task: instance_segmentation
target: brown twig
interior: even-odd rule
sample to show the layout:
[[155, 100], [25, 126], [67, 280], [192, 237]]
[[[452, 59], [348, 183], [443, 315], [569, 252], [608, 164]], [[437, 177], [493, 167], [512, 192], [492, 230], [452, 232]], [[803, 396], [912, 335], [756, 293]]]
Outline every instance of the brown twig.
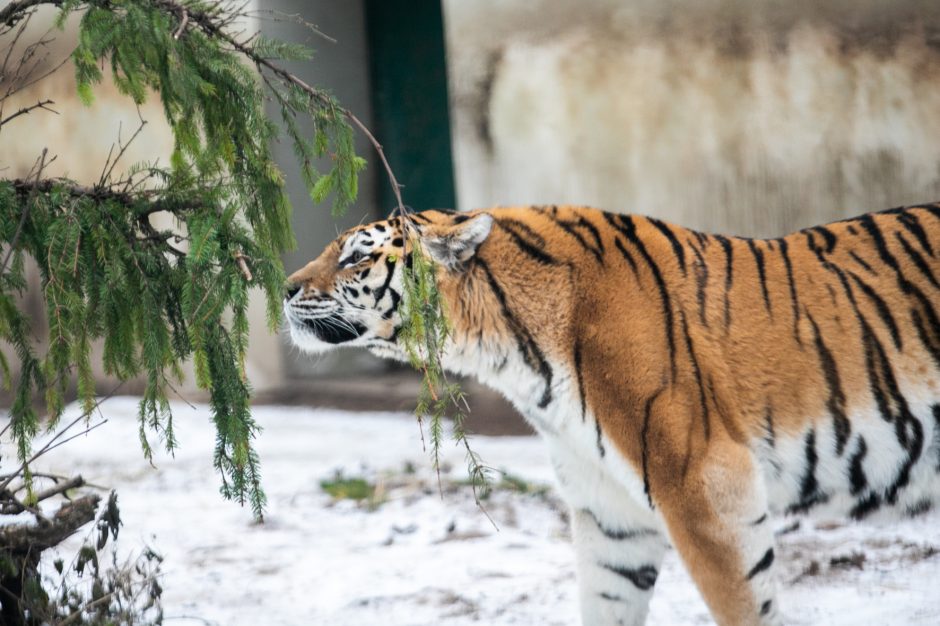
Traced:
[[30, 114], [29, 113], [36, 109], [42, 109], [58, 115], [60, 113], [46, 105], [55, 104], [53, 100], [47, 99], [30, 106], [22, 108], [0, 121], [0, 127], [8, 123], [20, 115]]
[[18, 469], [6, 476], [5, 480], [0, 485], [0, 492], [7, 488], [12, 480], [18, 476], [31, 463], [41, 456], [65, 443], [77, 437], [85, 434], [103, 425], [106, 421], [99, 422], [74, 435], [57, 443], [55, 442], [81, 421], [87, 419], [90, 414], [103, 402], [112, 397], [124, 384], [122, 381], [103, 397], [95, 401], [93, 405], [89, 410], [84, 412], [57, 433], [41, 448], [28, 459], [21, 463]]
[[252, 274], [250, 270], [246, 261], [247, 257], [240, 252], [235, 255], [235, 259], [239, 269], [245, 278], [247, 282], [252, 282], [253, 278]]
[[173, 36], [174, 40], [178, 40], [183, 33], [189, 21], [189, 15], [188, 11], [184, 6], [182, 18], [179, 26], [177, 30], [175, 31]]
[[114, 148], [114, 143], [111, 147], [97, 187], [105, 187], [111, 176], [116, 165], [124, 155], [126, 151], [143, 130], [147, 122], [141, 115], [139, 105], [137, 111], [140, 123], [131, 137], [127, 142], [122, 144], [120, 126], [119, 127], [117, 144], [119, 148], [117, 155], [111, 161], [111, 155]]
[[7, 6], [0, 10], [0, 24], [11, 27], [15, 26], [25, 16], [25, 12], [32, 8], [42, 4], [51, 4], [60, 5], [63, 0], [12, 0]]

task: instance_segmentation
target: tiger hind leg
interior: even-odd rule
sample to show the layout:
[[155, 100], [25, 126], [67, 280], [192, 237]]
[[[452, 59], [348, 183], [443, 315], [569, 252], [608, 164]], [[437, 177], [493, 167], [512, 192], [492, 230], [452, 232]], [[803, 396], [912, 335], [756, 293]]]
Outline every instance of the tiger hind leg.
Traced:
[[774, 535], [767, 513], [766, 491], [756, 462], [745, 447], [731, 444], [690, 470], [685, 481], [672, 480], [672, 489], [662, 480], [657, 502], [672, 542], [718, 624], [722, 626], [779, 625], [783, 619], [778, 610], [776, 594]]

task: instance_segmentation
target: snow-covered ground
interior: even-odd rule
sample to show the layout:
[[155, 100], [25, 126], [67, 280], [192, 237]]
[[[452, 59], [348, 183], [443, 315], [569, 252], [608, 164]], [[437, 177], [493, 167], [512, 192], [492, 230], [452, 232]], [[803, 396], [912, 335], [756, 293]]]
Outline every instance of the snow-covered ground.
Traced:
[[[497, 490], [486, 505], [499, 530], [476, 508], [469, 487], [455, 487], [466, 476], [461, 450], [447, 448], [444, 497], [440, 496], [413, 417], [400, 414], [362, 414], [279, 407], [256, 407], [255, 416], [265, 429], [258, 442], [269, 505], [264, 525], [254, 525], [250, 511], [221, 499], [211, 457], [214, 433], [206, 407], [173, 406], [180, 448], [174, 459], [160, 454], [152, 468], [142, 457], [138, 443], [135, 398], [114, 398], [101, 405], [109, 423], [43, 458], [45, 470], [81, 472], [89, 482], [117, 488], [124, 526], [116, 546], [128, 553], [147, 543], [164, 555], [164, 605], [167, 624], [274, 625], [561, 625], [578, 624], [576, 583], [565, 513], [555, 496]], [[839, 525], [803, 520], [799, 530], [782, 535], [778, 561], [784, 582], [781, 604], [790, 624], [940, 624], [940, 518], [929, 517], [882, 526]], [[673, 551], [668, 554], [656, 586], [649, 623], [670, 626], [712, 623], [704, 605]], [[526, 437], [474, 437], [472, 444], [490, 466], [501, 468], [535, 486], [553, 482], [549, 465], [539, 439]], [[380, 504], [371, 507], [333, 499], [319, 487], [338, 470], [376, 482]]]

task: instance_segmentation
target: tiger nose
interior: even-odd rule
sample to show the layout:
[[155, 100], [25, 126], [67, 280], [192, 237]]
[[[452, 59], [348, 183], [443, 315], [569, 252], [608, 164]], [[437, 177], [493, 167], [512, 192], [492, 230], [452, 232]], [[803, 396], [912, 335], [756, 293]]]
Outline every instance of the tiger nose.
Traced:
[[301, 285], [297, 284], [289, 284], [286, 286], [285, 295], [286, 299], [289, 300], [293, 298], [301, 289]]

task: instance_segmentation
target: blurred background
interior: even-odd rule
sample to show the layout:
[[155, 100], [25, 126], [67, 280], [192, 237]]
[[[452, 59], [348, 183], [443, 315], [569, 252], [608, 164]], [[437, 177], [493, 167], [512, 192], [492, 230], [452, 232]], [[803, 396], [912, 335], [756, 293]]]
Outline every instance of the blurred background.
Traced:
[[[327, 88], [374, 130], [404, 188], [404, 201], [416, 209], [452, 207], [464, 210], [501, 204], [574, 203], [654, 216], [698, 229], [762, 237], [889, 206], [940, 199], [940, 10], [940, 3], [922, 0], [583, 0], [577, 3], [540, 0], [256, 0], [262, 19], [250, 25], [276, 37], [304, 42], [316, 50], [313, 61], [290, 66], [303, 80]], [[254, 304], [249, 374], [259, 402], [321, 405], [355, 409], [407, 409], [414, 401], [418, 382], [409, 372], [360, 352], [341, 352], [317, 359], [302, 355], [266, 330], [260, 300]], [[69, 64], [22, 95], [11, 107], [52, 97], [61, 115], [34, 113], [30, 122], [4, 128], [5, 153], [0, 158], [8, 176], [24, 175], [45, 146], [59, 158], [47, 172], [86, 182], [96, 181], [111, 143], [134, 132], [139, 116], [132, 103], [112, 89], [100, 89], [94, 106], [79, 106]], [[288, 273], [310, 261], [341, 229], [386, 215], [393, 206], [390, 187], [367, 142], [358, 137], [358, 151], [371, 163], [361, 179], [359, 200], [343, 219], [333, 219], [326, 207], [311, 207], [287, 143], [277, 148], [293, 202], [297, 249], [283, 257]], [[524, 432], [525, 428], [507, 405], [490, 393], [471, 385], [477, 431]], [[124, 159], [125, 164], [167, 156], [172, 144], [156, 102], [139, 111], [150, 122]], [[322, 39], [290, 19], [263, 19], [269, 10], [300, 15], [334, 40]], [[68, 29], [57, 38], [62, 61], [70, 50]], [[42, 316], [38, 290], [31, 291], [38, 326]]]

